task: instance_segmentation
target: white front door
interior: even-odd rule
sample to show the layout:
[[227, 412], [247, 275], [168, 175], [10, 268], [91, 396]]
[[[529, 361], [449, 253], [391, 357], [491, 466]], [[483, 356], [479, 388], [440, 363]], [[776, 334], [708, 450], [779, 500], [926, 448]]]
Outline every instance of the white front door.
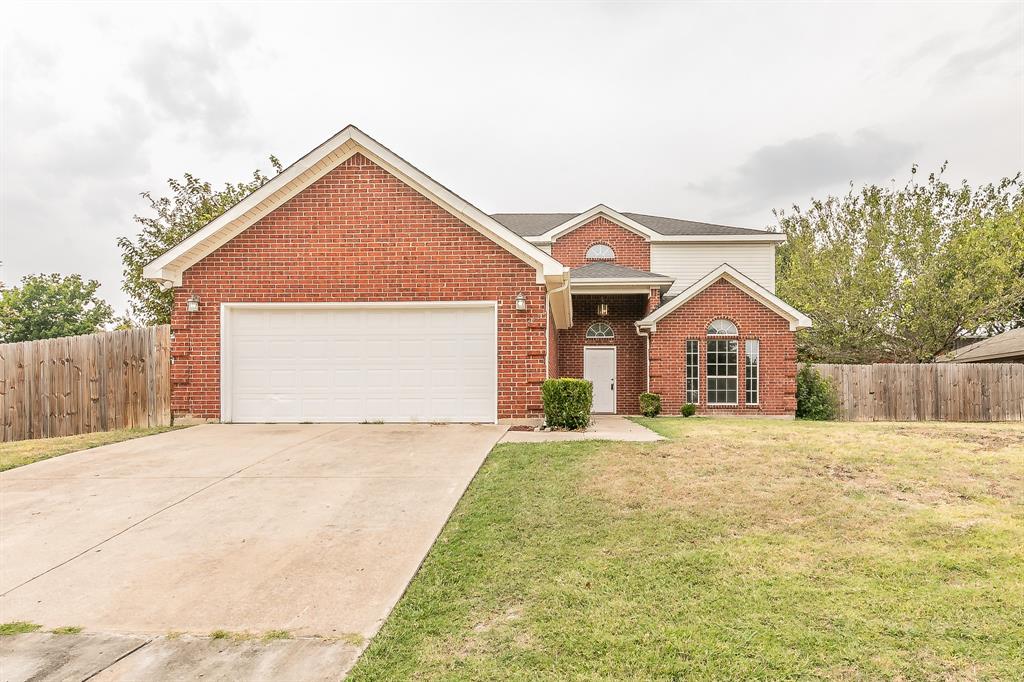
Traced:
[[612, 347], [584, 347], [584, 378], [592, 382], [593, 386], [593, 397], [592, 412], [612, 414], [616, 412], [616, 349]]

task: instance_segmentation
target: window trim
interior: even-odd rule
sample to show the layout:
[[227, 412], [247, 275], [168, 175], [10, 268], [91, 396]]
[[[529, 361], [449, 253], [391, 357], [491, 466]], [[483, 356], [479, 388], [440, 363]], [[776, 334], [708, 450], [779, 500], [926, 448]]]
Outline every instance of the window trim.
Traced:
[[[717, 318], [709, 323], [706, 328], [706, 334], [710, 337], [734, 337], [739, 335], [738, 326], [731, 320], [727, 318]], [[712, 331], [712, 327], [721, 322], [728, 323], [731, 327], [733, 331], [726, 332], [716, 331]]]
[[[585, 253], [586, 260], [614, 261], [616, 257], [614, 249], [608, 244], [604, 242], [597, 242], [590, 245]], [[607, 249], [611, 256], [594, 256], [590, 254], [594, 249], [599, 247], [603, 247]]]
[[[735, 338], [717, 338], [713, 335], [706, 343], [705, 355], [710, 356], [713, 341], [717, 345], [719, 343], [734, 344], [735, 350], [726, 352], [736, 353], [736, 374], [711, 376], [710, 372], [712, 364], [716, 367], [720, 366], [718, 362], [712, 363], [709, 357], [706, 361], [706, 398], [708, 407], [722, 407], [739, 406], [739, 340]], [[712, 401], [711, 394], [711, 387], [712, 379], [734, 380], [736, 400], [732, 402], [722, 402]], [[715, 354], [720, 352], [716, 349]]]
[[[611, 339], [615, 338], [614, 330], [608, 322], [598, 321], [594, 321], [587, 329], [585, 336], [586, 339], [594, 340]], [[607, 335], [592, 335], [592, 331], [601, 324], [607, 329], [608, 333]]]
[[[687, 339], [685, 343], [684, 358], [684, 404], [689, 404], [700, 405], [700, 344], [698, 339]], [[695, 373], [693, 377], [690, 376], [691, 361], [691, 355], [694, 361], [693, 366]], [[690, 383], [692, 379], [693, 385], [692, 394], [696, 396], [696, 400], [690, 400], [691, 394]], [[691, 343], [693, 347], [693, 351], [691, 354]]]
[[[753, 338], [744, 340], [744, 405], [760, 406], [760, 354], [759, 339]], [[753, 377], [754, 384], [753, 392], [756, 400], [750, 401], [749, 396], [751, 392], [749, 385], [751, 379], [750, 374], [751, 366], [755, 372]], [[754, 355], [756, 361], [752, 366], [749, 360], [751, 356], [750, 349], [753, 344], [754, 350]]]

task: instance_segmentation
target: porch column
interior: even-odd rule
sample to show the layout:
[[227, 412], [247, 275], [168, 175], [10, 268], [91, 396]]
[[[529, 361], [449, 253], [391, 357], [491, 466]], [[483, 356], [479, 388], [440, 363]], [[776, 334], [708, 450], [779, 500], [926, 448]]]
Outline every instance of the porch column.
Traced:
[[661, 300], [660, 288], [651, 288], [649, 294], [645, 310], [645, 316], [650, 314], [660, 306]]

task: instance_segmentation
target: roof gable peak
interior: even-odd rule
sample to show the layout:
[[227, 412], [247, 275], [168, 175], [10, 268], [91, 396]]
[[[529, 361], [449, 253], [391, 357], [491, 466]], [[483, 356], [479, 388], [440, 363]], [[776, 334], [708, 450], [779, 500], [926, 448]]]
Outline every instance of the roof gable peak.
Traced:
[[648, 241], [658, 236], [658, 233], [604, 204], [599, 204], [586, 211], [572, 217], [531, 240], [552, 242], [574, 230], [585, 225], [597, 217], [603, 217], [625, 229], [643, 237]]
[[356, 154], [361, 154], [437, 205], [524, 261], [536, 268], [539, 283], [566, 280], [569, 270], [548, 254], [510, 230], [412, 165], [351, 123], [312, 150], [205, 226], [145, 266], [143, 273], [146, 278], [169, 283], [173, 286], [181, 286], [183, 272]]

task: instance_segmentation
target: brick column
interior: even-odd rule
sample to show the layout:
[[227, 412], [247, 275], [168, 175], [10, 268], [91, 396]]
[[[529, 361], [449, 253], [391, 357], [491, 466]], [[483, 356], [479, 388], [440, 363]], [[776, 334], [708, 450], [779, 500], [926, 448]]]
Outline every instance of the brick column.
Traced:
[[660, 289], [656, 288], [652, 288], [650, 291], [645, 310], [645, 316], [648, 315], [659, 307], [661, 302], [661, 296]]

